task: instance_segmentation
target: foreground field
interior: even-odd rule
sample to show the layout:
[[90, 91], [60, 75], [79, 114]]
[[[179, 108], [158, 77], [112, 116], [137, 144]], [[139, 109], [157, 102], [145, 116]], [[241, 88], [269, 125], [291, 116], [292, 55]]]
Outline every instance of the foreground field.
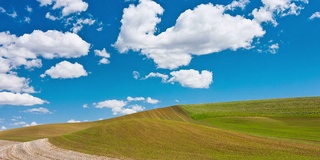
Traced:
[[124, 159], [319, 159], [320, 155], [320, 125], [319, 121], [320, 115], [320, 98], [301, 98], [223, 103], [194, 105], [188, 105], [164, 108], [158, 109], [101, 121], [87, 123], [73, 124], [66, 124], [44, 125], [40, 126], [23, 128], [0, 132], [0, 139], [8, 139], [22, 141], [49, 137], [49, 142], [59, 147], [84, 153]]
[[68, 159], [69, 160], [80, 160], [78, 159], [85, 160], [118, 160], [109, 158], [91, 155], [81, 153], [63, 149], [59, 148], [56, 147], [49, 143], [47, 139], [38, 139], [40, 140], [36, 140], [28, 142], [19, 142], [21, 143], [0, 140], [0, 159], [11, 160], [15, 160], [19, 159], [24, 160], [64, 160]]

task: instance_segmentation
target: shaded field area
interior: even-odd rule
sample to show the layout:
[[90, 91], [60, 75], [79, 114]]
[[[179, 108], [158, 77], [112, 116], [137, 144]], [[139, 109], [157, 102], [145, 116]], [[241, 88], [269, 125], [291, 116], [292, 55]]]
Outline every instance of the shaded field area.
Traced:
[[221, 103], [176, 106], [152, 110], [106, 120], [86, 123], [70, 124], [59, 124], [45, 125], [22, 128], [0, 132], [0, 139], [14, 140], [19, 141], [26, 141], [48, 137], [49, 142], [59, 147], [84, 153], [123, 159], [280, 159], [319, 159], [320, 155], [320, 97], [312, 98], [300, 98]]

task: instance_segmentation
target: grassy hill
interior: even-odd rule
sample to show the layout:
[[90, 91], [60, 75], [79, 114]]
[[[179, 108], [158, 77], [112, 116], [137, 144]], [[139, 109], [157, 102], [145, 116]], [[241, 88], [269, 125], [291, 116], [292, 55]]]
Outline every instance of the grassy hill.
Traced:
[[268, 137], [281, 138], [285, 138], [291, 140], [300, 140], [307, 143], [312, 143], [320, 145], [320, 97], [312, 97], [310, 98], [277, 99], [239, 102], [218, 103], [212, 104], [184, 105], [183, 107], [190, 116], [197, 121], [207, 125], [233, 131]]
[[107, 123], [121, 120], [138, 119], [162, 119], [178, 121], [192, 121], [193, 119], [186, 114], [184, 110], [179, 107], [169, 107], [165, 108], [162, 108], [134, 114], [124, 116], [105, 120], [92, 122], [76, 123], [51, 124], [45, 125], [34, 126], [2, 131], [0, 133], [0, 139], [4, 140], [21, 141], [23, 142], [43, 138], [47, 138], [59, 136], [72, 133], [89, 128], [103, 125]]
[[283, 99], [237, 102], [191, 105], [187, 105], [164, 108], [142, 112], [134, 114], [96, 122], [73, 124], [59, 124], [45, 125], [22, 128], [0, 132], [0, 139], [7, 139], [23, 141], [40, 138], [49, 137], [50, 142], [61, 147], [86, 153], [127, 159], [319, 159], [320, 155], [320, 97], [306, 98]]

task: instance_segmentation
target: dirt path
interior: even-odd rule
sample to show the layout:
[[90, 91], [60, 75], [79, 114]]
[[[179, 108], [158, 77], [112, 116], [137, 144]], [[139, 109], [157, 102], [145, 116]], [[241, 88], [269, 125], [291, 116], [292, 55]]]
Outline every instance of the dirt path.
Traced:
[[53, 145], [48, 142], [48, 139], [39, 139], [41, 140], [37, 140], [23, 143], [19, 142], [4, 141], [0, 140], [0, 159], [3, 160], [36, 160], [34, 159], [41, 160], [117, 160], [115, 159], [91, 155], [81, 153], [63, 149], [57, 147]]

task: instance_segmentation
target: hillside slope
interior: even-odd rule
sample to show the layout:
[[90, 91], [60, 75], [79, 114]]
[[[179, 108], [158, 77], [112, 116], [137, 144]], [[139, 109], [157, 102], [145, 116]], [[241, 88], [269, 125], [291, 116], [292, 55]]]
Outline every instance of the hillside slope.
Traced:
[[300, 98], [278, 99], [265, 100], [247, 101], [237, 102], [217, 103], [209, 104], [187, 105], [182, 106], [191, 117], [200, 123], [219, 128], [239, 132], [267, 137], [282, 138], [288, 139], [294, 141], [298, 141], [320, 145], [320, 97], [310, 97], [308, 98]]
[[66, 123], [60, 124], [51, 124], [35, 126], [20, 128], [10, 130], [0, 131], [0, 139], [5, 140], [21, 141], [22, 142], [39, 139], [60, 136], [66, 134], [68, 134], [82, 130], [93, 127], [103, 125], [103, 124], [115, 121], [129, 119], [162, 119], [180, 121], [192, 121], [192, 118], [187, 115], [184, 110], [180, 107], [169, 107], [165, 108], [161, 108], [129, 115], [100, 121], [81, 123], [74, 123], [70, 124]]
[[320, 147], [305, 144], [291, 143], [284, 141], [261, 138], [204, 126], [186, 122], [164, 120], [144, 119], [132, 119], [130, 120], [121, 120], [108, 123], [104, 125], [91, 128], [67, 135], [51, 138], [49, 142], [61, 147], [85, 153], [100, 155], [117, 158], [132, 159], [166, 159], [170, 160], [175, 159], [245, 159], [275, 159], [282, 157], [281, 159], [318, 159], [320, 156]]

